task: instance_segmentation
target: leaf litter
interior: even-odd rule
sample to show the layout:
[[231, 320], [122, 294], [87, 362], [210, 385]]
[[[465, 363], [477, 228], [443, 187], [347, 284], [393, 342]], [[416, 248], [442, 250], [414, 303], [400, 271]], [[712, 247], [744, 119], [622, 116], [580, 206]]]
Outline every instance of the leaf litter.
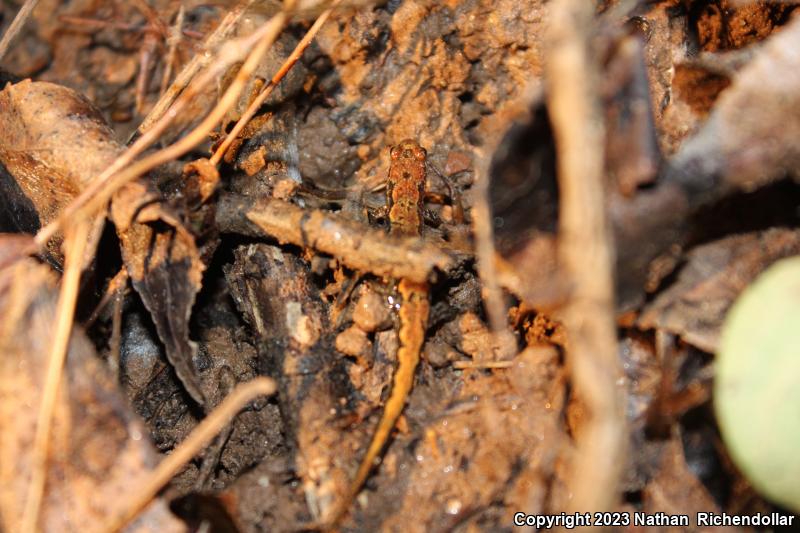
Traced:
[[[34, 239], [3, 233], [0, 260], [5, 344], [0, 406], [5, 420], [0, 458], [5, 488], [0, 508], [4, 529], [17, 529], [37, 465], [31, 450], [55, 324], [73, 304], [76, 312], [45, 455], [43, 499], [35, 520], [42, 529], [120, 527], [146, 505], [129, 529], [235, 528], [244, 531], [321, 527], [344, 495], [390, 391], [398, 346], [395, 280], [432, 283], [423, 357], [409, 400], [380, 462], [341, 525], [354, 530], [510, 528], [515, 511], [558, 514], [584, 504], [626, 511], [765, 513], [778, 509], [751, 489], [720, 443], [711, 406], [714, 351], [726, 311], [757, 274], [782, 257], [797, 255], [797, 184], [794, 115], [797, 23], [790, 3], [716, 1], [605, 2], [590, 12], [567, 0], [347, 3], [330, 13], [325, 2], [307, 2], [290, 18], [275, 3], [85, 2], [35, 8], [0, 66], [5, 86], [0, 94], [2, 231], [37, 235]], [[420, 238], [386, 236], [385, 191], [389, 147], [406, 138], [414, 138], [428, 151], [426, 226]], [[576, 210], [568, 179], [579, 154], [599, 156], [597, 188], [575, 182], [588, 203]], [[66, 262], [62, 235], [87, 216], [92, 222], [85, 256]], [[81, 280], [76, 303], [57, 297], [57, 271]], [[581, 378], [581, 365], [598, 363], [601, 351], [613, 356], [594, 385]], [[595, 250], [614, 258], [608, 269], [581, 268], [580, 253]], [[325, 12], [315, 34], [292, 68], [291, 53], [317, 16]], [[616, 441], [604, 444], [585, 440], [603, 424], [616, 428]], [[577, 468], [598, 453], [621, 460], [610, 467]], [[585, 50], [583, 67], [565, 67], [571, 42]], [[574, 126], [594, 117], [606, 124], [600, 136]], [[109, 284], [121, 270], [127, 272], [134, 292]], [[580, 226], [596, 215], [609, 230]], [[159, 456], [177, 459], [154, 475]], [[3, 6], [3, 29], [16, 10]], [[585, 305], [601, 293], [604, 306]]]

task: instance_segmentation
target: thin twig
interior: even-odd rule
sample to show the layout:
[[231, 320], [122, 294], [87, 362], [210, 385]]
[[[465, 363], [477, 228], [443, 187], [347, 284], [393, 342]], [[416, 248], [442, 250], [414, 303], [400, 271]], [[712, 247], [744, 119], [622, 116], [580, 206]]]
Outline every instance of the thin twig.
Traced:
[[124, 501], [122, 507], [115, 512], [101, 530], [108, 533], [120, 530], [144, 508], [173, 476], [190, 460], [200, 452], [222, 428], [226, 427], [234, 416], [249, 402], [258, 397], [273, 395], [277, 388], [276, 383], [271, 379], [264, 377], [259, 377], [240, 385], [190, 433], [186, 439], [149, 474], [147, 478], [131, 490], [131, 498]]
[[[78, 30], [90, 30], [97, 31], [105, 29], [113, 29], [123, 31], [138, 32], [138, 33], [155, 30], [155, 27], [149, 24], [143, 27], [141, 24], [135, 24], [116, 21], [103, 20], [65, 15], [59, 15], [58, 20], [65, 23], [73, 25]], [[192, 39], [201, 39], [205, 37], [203, 33], [188, 29], [181, 29], [182, 35]]]
[[139, 56], [139, 71], [136, 82], [135, 93], [135, 109], [137, 113], [141, 113], [144, 108], [150, 80], [149, 74], [152, 64], [152, 60], [158, 45], [158, 38], [154, 33], [146, 32], [143, 39]]
[[[507, 326], [507, 311], [495, 266], [496, 250], [494, 244], [494, 233], [489, 204], [489, 173], [490, 159], [481, 149], [476, 149], [477, 153], [476, 162], [474, 192], [474, 201], [472, 209], [473, 229], [475, 240], [476, 265], [483, 289], [482, 293], [494, 346], [513, 347], [517, 344]], [[495, 357], [502, 359], [509, 359], [514, 353], [495, 353]]]
[[584, 0], [555, 0], [551, 3], [549, 47], [546, 69], [548, 107], [555, 136], [557, 152], [557, 170], [560, 190], [559, 223], [559, 264], [570, 288], [570, 298], [561, 313], [567, 332], [566, 352], [575, 393], [588, 413], [585, 424], [575, 434], [577, 451], [572, 460], [567, 481], [572, 497], [570, 501], [571, 510], [582, 512], [608, 511], [617, 503], [619, 479], [623, 463], [626, 438], [622, 392], [618, 385], [622, 372], [618, 357], [613, 302], [613, 251], [605, 207], [603, 181], [605, 135], [599, 99], [597, 62], [591, 53], [591, 34], [595, 5]]
[[85, 330], [89, 330], [99, 317], [106, 306], [112, 298], [116, 298], [116, 295], [124, 293], [128, 280], [128, 273], [127, 269], [124, 265], [108, 283], [105, 291], [99, 302], [90, 316], [82, 325]]
[[[71, 219], [100, 209], [121, 186], [155, 167], [179, 157], [201, 142], [237, 99], [247, 79], [285, 24], [287, 17], [282, 11], [267, 22], [253, 34], [244, 39], [229, 43], [220, 53], [220, 57], [180, 97], [163, 117], [157, 122], [132, 146], [122, 154], [63, 210], [60, 216], [38, 232], [35, 239], [38, 246], [43, 246]], [[200, 89], [212, 81], [226, 67], [239, 59], [245, 51], [252, 49], [233, 82], [212, 111], [196, 128], [175, 143], [136, 162], [132, 162], [133, 158], [156, 140], [178, 113], [188, 105]]]
[[144, 108], [146, 96], [150, 79], [149, 74], [152, 64], [152, 60], [159, 43], [159, 39], [167, 35], [167, 29], [165, 25], [161, 20], [157, 12], [144, 0], [131, 0], [133, 4], [145, 17], [148, 22], [148, 28], [144, 30], [143, 43], [141, 47], [139, 71], [136, 84], [135, 99], [135, 109], [140, 114]]
[[134, 6], [142, 13], [149, 24], [150, 28], [144, 30], [144, 37], [139, 55], [139, 74], [136, 80], [136, 112], [141, 113], [144, 108], [147, 95], [147, 90], [150, 84], [150, 72], [153, 62], [153, 57], [156, 51], [159, 47], [159, 40], [167, 36], [167, 26], [162, 22], [157, 13], [145, 0], [131, 0]]
[[455, 361], [452, 365], [454, 369], [506, 369], [511, 367], [516, 363], [513, 361], [487, 361], [483, 362], [477, 361]]
[[166, 62], [161, 84], [160, 89], [159, 97], [164, 95], [170, 80], [176, 59], [177, 47], [181, 40], [185, 15], [185, 9], [183, 5], [180, 5], [176, 18], [175, 24], [171, 27], [167, 38], [168, 50]]
[[405, 278], [420, 283], [435, 279], [438, 272], [448, 272], [460, 263], [461, 258], [444, 250], [437, 244], [431, 244], [418, 237], [405, 237], [389, 235], [379, 229], [366, 229], [360, 224], [337, 213], [306, 209], [279, 199], [264, 197], [255, 200], [237, 195], [227, 194], [221, 196], [217, 204], [216, 223], [221, 231], [270, 237], [282, 243], [289, 243], [330, 254], [351, 268], [363, 272], [371, 272], [379, 276]]
[[10, 46], [11, 43], [16, 36], [20, 31], [33, 10], [37, 5], [39, 0], [26, 0], [9, 27], [0, 42], [0, 60], [2, 60]]
[[109, 344], [109, 354], [107, 360], [109, 368], [113, 376], [119, 376], [122, 326], [122, 320], [124, 293], [124, 287], [120, 287], [117, 291], [114, 296], [112, 318], [112, 329]]
[[78, 216], [88, 216], [103, 206], [120, 187], [156, 167], [178, 158], [202, 142], [235, 103], [253, 72], [286, 23], [288, 16], [283, 12], [279, 12], [258, 31], [262, 36], [245, 61], [233, 81], [214, 108], [197, 127], [173, 144], [137, 162], [110, 179], [108, 184], [87, 200], [85, 204], [77, 210]]
[[277, 85], [300, 58], [320, 29], [336, 7], [340, 4], [342, 0], [334, 0], [326, 10], [320, 15], [270, 81], [261, 91], [258, 96], [254, 99], [210, 159], [211, 163], [215, 165], [219, 164], [228, 149], [255, 114]]
[[473, 227], [476, 243], [476, 250], [477, 268], [483, 287], [482, 295], [485, 303], [490, 326], [493, 332], [500, 331], [505, 328], [505, 310], [495, 268], [495, 258], [494, 235], [488, 202], [489, 180], [489, 169], [490, 159], [480, 150], [477, 159], [474, 188], [475, 201], [472, 209]]
[[144, 0], [130, 0], [132, 4], [136, 7], [158, 34], [162, 35], [166, 35], [167, 31], [166, 25], [161, 20], [156, 10]]
[[79, 280], [91, 223], [87, 218], [78, 222], [68, 233], [64, 242], [65, 254], [65, 268], [60, 291], [55, 319], [54, 339], [51, 348], [38, 416], [32, 455], [32, 472], [24, 509], [21, 532], [31, 533], [35, 531], [45, 487], [47, 468], [47, 459], [51, 425], [56, 402], [63, 368], [73, 324], [75, 305], [79, 288]]
[[202, 48], [187, 65], [183, 68], [167, 91], [162, 95], [144, 119], [138, 129], [138, 133], [143, 134], [152, 128], [167, 112], [178, 97], [200, 71], [211, 63], [213, 58], [212, 51], [229, 36], [242, 16], [255, 0], [243, 0], [230, 10], [217, 27], [207, 38]]

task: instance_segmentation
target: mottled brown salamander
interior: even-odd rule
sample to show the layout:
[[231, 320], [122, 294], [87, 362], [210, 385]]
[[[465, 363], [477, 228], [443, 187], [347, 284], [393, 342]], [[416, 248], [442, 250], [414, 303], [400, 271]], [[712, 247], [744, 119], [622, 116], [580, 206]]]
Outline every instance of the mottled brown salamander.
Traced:
[[[368, 477], [403, 409], [412, 386], [425, 335], [429, 311], [428, 285], [401, 278], [397, 288], [401, 301], [399, 311], [399, 334], [398, 365], [394, 375], [391, 392], [377, 427], [355, 476], [344, 498], [339, 502], [329, 522], [333, 526], [341, 520]], [[426, 151], [416, 141], [408, 139], [391, 148], [391, 161], [387, 184], [387, 200], [388, 216], [391, 234], [413, 236], [421, 233], [426, 182]]]

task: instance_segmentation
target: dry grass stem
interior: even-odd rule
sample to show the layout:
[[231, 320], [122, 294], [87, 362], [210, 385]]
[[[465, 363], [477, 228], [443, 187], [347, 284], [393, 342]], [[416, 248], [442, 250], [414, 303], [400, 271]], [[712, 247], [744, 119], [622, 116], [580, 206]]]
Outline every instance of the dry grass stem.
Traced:
[[81, 220], [68, 232], [64, 243], [65, 255], [65, 268], [59, 296], [52, 344], [37, 421], [36, 430], [32, 454], [32, 472], [26, 500], [21, 529], [22, 533], [31, 533], [35, 531], [45, 487], [47, 468], [47, 460], [52, 418], [58, 396], [58, 391], [72, 329], [76, 301], [79, 289], [79, 282], [84, 260], [84, 254], [91, 225], [90, 220]]
[[[257, 41], [235, 79], [218, 104], [200, 125], [177, 143], [142, 160], [116, 175], [114, 173], [129, 163], [157, 137], [191, 97], [185, 91], [182, 105], [173, 105], [159, 126], [150, 130], [151, 135], [143, 136], [128, 150], [119, 157], [64, 211], [59, 219], [42, 229], [36, 237], [37, 244], [41, 246], [63, 227], [66, 220], [76, 221], [65, 242], [66, 264], [59, 301], [55, 335], [37, 425], [33, 456], [33, 469], [23, 520], [23, 532], [34, 532], [44, 492], [47, 468], [46, 462], [51, 422], [73, 321], [82, 263], [90, 225], [88, 216], [107, 202], [118, 187], [157, 166], [180, 156], [202, 140], [235, 101], [253, 70], [282, 29], [287, 17], [284, 13], [279, 13], [248, 38], [234, 42], [234, 46], [225, 46], [220, 58], [215, 62], [195, 89], [199, 90], [253, 46], [251, 41]], [[266, 390], [263, 380], [243, 392], [255, 390], [263, 394]]]
[[[86, 216], [101, 208], [121, 186], [152, 169], [184, 154], [202, 141], [235, 102], [253, 70], [282, 29], [286, 19], [285, 13], [279, 13], [267, 22], [253, 34], [244, 39], [230, 42], [222, 49], [218, 58], [192, 86], [190, 90], [186, 90], [161, 119], [116, 160], [66, 207], [60, 217], [40, 230], [36, 236], [36, 243], [42, 247], [68, 221], [77, 216]], [[236, 77], [213, 110], [195, 129], [175, 143], [136, 162], [132, 162], [133, 158], [153, 143], [177, 115], [201, 89], [213, 80], [226, 68], [241, 58], [249, 49], [251, 51]]]
[[142, 122], [137, 131], [142, 134], [151, 129], [167, 112], [178, 97], [200, 71], [211, 63], [214, 57], [213, 51], [228, 38], [247, 9], [253, 4], [255, 0], [245, 0], [240, 2], [232, 9], [226, 15], [217, 27], [207, 38], [200, 52], [183, 68], [174, 81], [159, 99]]
[[161, 97], [166, 93], [170, 78], [171, 78], [176, 58], [177, 50], [178, 45], [182, 39], [182, 33], [185, 15], [185, 7], [181, 5], [177, 14], [175, 23], [170, 29], [167, 39], [168, 48], [167, 57], [159, 93]]
[[474, 193], [475, 202], [472, 208], [473, 228], [475, 239], [475, 252], [477, 263], [477, 268], [482, 284], [482, 294], [492, 334], [497, 338], [498, 345], [513, 345], [513, 342], [498, 337], [511, 335], [507, 328], [506, 309], [495, 266], [495, 256], [494, 235], [489, 205], [489, 172], [490, 158], [480, 150], [476, 158]]
[[20, 31], [33, 10], [38, 3], [39, 0], [26, 0], [0, 41], [0, 60], [2, 60], [9, 48], [12, 41]]
[[180, 469], [203, 449], [219, 431], [226, 427], [234, 416], [248, 403], [258, 397], [272, 395], [277, 387], [274, 381], [265, 377], [258, 377], [248, 382], [240, 385], [190, 433], [188, 437], [143, 480], [140, 485], [132, 490], [131, 498], [123, 503], [123, 507], [119, 509], [103, 527], [100, 531], [113, 532], [120, 530], [142, 510]]
[[488, 361], [484, 362], [474, 361], [455, 361], [453, 364], [453, 368], [458, 369], [506, 369], [512, 367], [515, 363], [512, 361]]
[[320, 29], [336, 7], [340, 4], [342, 0], [334, 0], [327, 9], [320, 15], [270, 81], [261, 91], [258, 96], [254, 99], [218, 148], [209, 160], [215, 165], [219, 164], [227, 150], [252, 118], [277, 85], [300, 58]]

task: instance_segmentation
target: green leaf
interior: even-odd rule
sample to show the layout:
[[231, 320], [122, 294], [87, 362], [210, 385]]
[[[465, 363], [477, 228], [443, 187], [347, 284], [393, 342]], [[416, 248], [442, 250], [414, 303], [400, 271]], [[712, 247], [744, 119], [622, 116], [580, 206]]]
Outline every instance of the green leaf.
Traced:
[[715, 409], [723, 439], [734, 461], [756, 489], [769, 499], [796, 512], [800, 512], [800, 256], [778, 261], [762, 274], [743, 292], [726, 317], [716, 364]]

